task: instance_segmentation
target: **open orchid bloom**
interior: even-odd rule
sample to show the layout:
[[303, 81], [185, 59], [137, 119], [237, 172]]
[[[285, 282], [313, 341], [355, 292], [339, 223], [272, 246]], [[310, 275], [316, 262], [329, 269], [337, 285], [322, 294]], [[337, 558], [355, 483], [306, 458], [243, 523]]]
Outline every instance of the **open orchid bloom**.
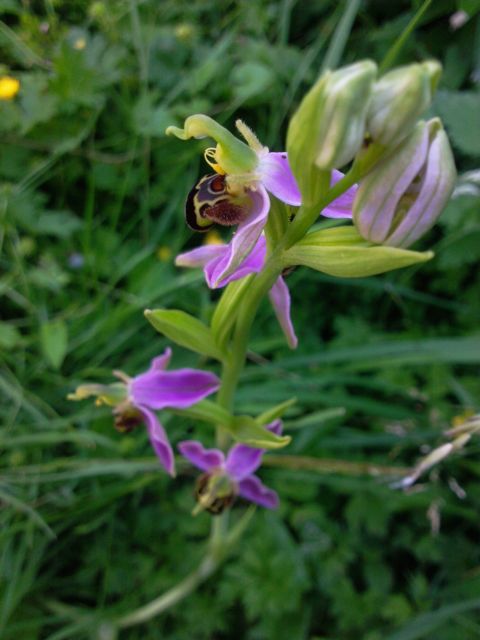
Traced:
[[148, 370], [132, 378], [121, 372], [113, 372], [122, 381], [111, 385], [89, 384], [79, 386], [74, 393], [67, 396], [72, 400], [81, 400], [93, 396], [97, 398], [96, 404], [106, 404], [112, 407], [116, 428], [121, 431], [130, 431], [143, 422], [146, 426], [152, 446], [162, 465], [170, 475], [175, 476], [174, 455], [166, 433], [154, 411], [169, 408], [183, 409], [195, 404], [217, 390], [219, 386], [219, 380], [214, 374], [198, 370], [185, 368], [166, 372], [171, 356], [171, 349], [167, 348], [163, 354], [153, 359]]
[[[220, 449], [205, 449], [199, 441], [184, 441], [177, 445], [182, 455], [204, 473], [199, 479], [197, 486], [197, 498], [201, 507], [213, 513], [219, 513], [232, 502], [237, 495], [266, 508], [273, 509], [278, 507], [279, 501], [277, 493], [265, 486], [254, 473], [261, 465], [264, 449], [255, 448], [242, 444], [235, 444], [226, 455]], [[279, 419], [265, 427], [278, 435], [282, 432], [282, 423]]]
[[[222, 278], [221, 270], [224, 257], [230, 252], [229, 245], [221, 244], [206, 245], [178, 255], [175, 262], [177, 266], [192, 267], [203, 267], [206, 282], [210, 288], [222, 288], [232, 281], [240, 279], [250, 274], [260, 272], [264, 265], [266, 253], [266, 244], [265, 237], [261, 235], [250, 253], [230, 275]], [[286, 337], [288, 345], [293, 349], [297, 347], [298, 341], [291, 321], [290, 312], [291, 304], [289, 290], [284, 280], [280, 275], [269, 292], [269, 297], [280, 325]]]
[[[297, 183], [289, 165], [286, 152], [272, 152], [261, 144], [253, 132], [240, 119], [235, 124], [247, 143], [242, 142], [208, 116], [194, 115], [186, 119], [183, 130], [177, 127], [169, 127], [166, 132], [182, 139], [210, 137], [217, 141], [217, 146], [206, 150], [205, 159], [216, 173], [202, 179], [191, 192], [187, 201], [186, 215], [190, 225], [197, 230], [204, 230], [214, 222], [228, 226], [238, 225], [230, 243], [217, 259], [215, 284], [226, 279], [234, 273], [254, 249], [267, 221], [270, 205], [269, 193], [288, 205], [297, 206], [301, 205], [301, 196]], [[355, 193], [354, 187], [321, 211], [324, 216], [336, 218], [351, 218], [351, 206]], [[334, 170], [331, 180], [332, 185], [344, 175]]]

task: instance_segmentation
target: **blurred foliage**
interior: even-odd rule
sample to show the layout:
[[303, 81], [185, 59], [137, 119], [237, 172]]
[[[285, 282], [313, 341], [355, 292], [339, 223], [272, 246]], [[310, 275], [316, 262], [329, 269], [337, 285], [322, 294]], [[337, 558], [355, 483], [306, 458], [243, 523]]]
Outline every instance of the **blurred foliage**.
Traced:
[[[0, 73], [20, 80], [18, 96], [0, 102], [0, 291], [2, 296], [0, 328], [1, 457], [0, 637], [9, 639], [109, 638], [108, 618], [131, 611], [171, 586], [199, 562], [210, 523], [207, 513], [192, 519], [191, 472], [187, 470], [173, 483], [159, 470], [144, 433], [115, 434], [108, 413], [90, 406], [70, 406], [64, 397], [80, 380], [108, 379], [112, 368], [138, 372], [166, 345], [141, 316], [144, 307], [173, 306], [208, 319], [214, 306], [199, 273], [180, 272], [172, 266], [175, 253], [200, 241], [184, 228], [182, 209], [185, 194], [203, 171], [200, 143], [181, 144], [163, 136], [164, 127], [194, 112], [206, 112], [229, 124], [241, 116], [271, 148], [281, 149], [288, 116], [319, 72], [345, 5], [336, 2], [171, 0], [44, 0], [0, 0]], [[293, 471], [273, 465], [263, 473], [283, 498], [280, 513], [257, 513], [231, 562], [183, 604], [147, 624], [120, 633], [125, 639], [259, 639], [468, 640], [480, 637], [479, 446], [474, 444], [438, 468], [409, 494], [392, 490], [387, 480], [353, 473], [360, 463], [409, 467], [427, 447], [437, 445], [454, 416], [480, 409], [479, 279], [475, 267], [480, 257], [480, 91], [480, 6], [477, 0], [435, 0], [406, 44], [397, 63], [436, 57], [446, 68], [432, 112], [443, 117], [454, 147], [461, 176], [458, 188], [439, 225], [422, 243], [437, 253], [432, 263], [371, 279], [338, 280], [300, 269], [290, 276], [294, 321], [301, 339], [298, 353], [286, 350], [268, 305], [262, 308], [254, 337], [255, 364], [246, 370], [237, 399], [243, 413], [260, 411], [295, 394], [299, 401], [286, 417], [294, 442], [286, 453], [319, 457], [318, 470]], [[365, 0], [360, 7], [341, 63], [368, 57], [380, 62], [421, 4], [414, 0]], [[164, 421], [174, 442], [201, 427], [166, 415]], [[202, 365], [189, 353], [176, 350], [176, 364]]]

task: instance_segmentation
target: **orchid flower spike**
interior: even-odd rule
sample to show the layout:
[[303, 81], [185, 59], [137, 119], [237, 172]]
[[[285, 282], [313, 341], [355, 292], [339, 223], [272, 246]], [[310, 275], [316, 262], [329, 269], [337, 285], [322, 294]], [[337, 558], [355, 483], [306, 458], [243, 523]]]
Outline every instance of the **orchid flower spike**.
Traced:
[[[287, 154], [283, 152], [270, 152], [268, 148], [262, 145], [249, 127], [239, 119], [235, 125], [247, 143], [241, 141], [220, 125], [207, 116], [199, 114], [186, 119], [183, 129], [169, 126], [165, 132], [184, 140], [191, 138], [213, 138], [217, 143], [216, 147], [208, 148], [205, 152], [205, 159], [215, 173], [202, 178], [189, 194], [186, 206], [187, 223], [196, 230], [205, 231], [214, 223], [230, 226], [238, 225], [237, 230], [228, 246], [218, 267], [217, 284], [234, 273], [245, 259], [253, 250], [266, 224], [270, 206], [269, 193], [288, 205], [301, 206], [301, 194], [288, 162]], [[351, 218], [351, 211], [342, 199], [338, 207], [336, 201], [321, 213], [327, 217], [342, 218]]]
[[[197, 480], [197, 498], [200, 508], [215, 514], [221, 513], [225, 508], [229, 507], [238, 494], [249, 501], [269, 509], [274, 509], [278, 507], [279, 501], [277, 493], [265, 486], [254, 473], [261, 465], [264, 449], [255, 448], [242, 444], [237, 444], [232, 447], [226, 456], [220, 449], [205, 449], [199, 441], [182, 441], [178, 446], [181, 454], [195, 466], [205, 473]], [[278, 435], [282, 432], [282, 423], [279, 419], [265, 427]]]
[[[242, 278], [253, 273], [257, 273], [262, 270], [266, 255], [266, 242], [265, 237], [261, 235], [250, 253], [237, 268], [234, 272], [222, 279], [221, 275], [223, 262], [229, 251], [229, 246], [225, 244], [209, 244], [178, 255], [175, 261], [176, 266], [189, 267], [203, 267], [206, 282], [210, 288], [222, 288], [231, 282]], [[289, 290], [282, 276], [279, 276], [269, 292], [269, 297], [275, 313], [290, 348], [295, 349], [299, 343], [294, 330], [290, 315], [291, 302]]]
[[167, 408], [183, 409], [195, 404], [217, 390], [221, 382], [214, 374], [194, 369], [180, 369], [172, 371], [165, 371], [171, 358], [171, 349], [167, 348], [163, 354], [153, 359], [148, 370], [132, 378], [120, 371], [113, 374], [122, 381], [108, 385], [96, 384], [87, 384], [79, 386], [74, 393], [67, 396], [71, 400], [81, 400], [93, 396], [97, 398], [96, 404], [106, 404], [112, 407], [115, 425], [118, 430], [124, 432], [130, 431], [142, 423], [146, 425], [152, 446], [162, 465], [171, 476], [175, 475], [174, 457], [172, 449], [165, 431], [154, 411]]

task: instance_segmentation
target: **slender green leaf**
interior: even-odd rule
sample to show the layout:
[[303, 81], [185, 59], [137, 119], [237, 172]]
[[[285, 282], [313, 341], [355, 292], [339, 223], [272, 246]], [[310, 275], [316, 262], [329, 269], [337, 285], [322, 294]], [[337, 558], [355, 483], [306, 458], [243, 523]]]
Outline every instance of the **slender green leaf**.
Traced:
[[258, 416], [257, 416], [256, 420], [257, 424], [262, 426], [268, 424], [273, 421], [283, 416], [283, 414], [297, 402], [296, 398], [291, 398], [267, 410]]
[[402, 629], [394, 633], [387, 636], [385, 640], [417, 640], [425, 638], [434, 638], [431, 634], [437, 630], [455, 616], [473, 610], [480, 609], [480, 599], [476, 598], [465, 601], [450, 604], [433, 611], [417, 616], [406, 626]]
[[40, 342], [43, 354], [50, 365], [55, 369], [59, 369], [63, 361], [67, 351], [68, 343], [67, 325], [61, 320], [44, 323], [40, 328]]
[[290, 436], [279, 436], [261, 426], [252, 418], [248, 416], [238, 416], [228, 425], [227, 429], [236, 440], [253, 447], [268, 449], [274, 449], [281, 448], [289, 444], [291, 440]]
[[217, 345], [210, 329], [199, 320], [180, 310], [170, 310], [162, 309], [148, 310], [145, 311], [145, 316], [155, 329], [177, 344], [200, 354], [219, 360], [223, 360], [223, 354]]
[[192, 406], [185, 409], [172, 410], [173, 413], [197, 420], [208, 422], [214, 425], [226, 425], [231, 423], [234, 418], [230, 413], [212, 401], [207, 400], [203, 400]]
[[329, 69], [335, 69], [341, 60], [345, 47], [361, 4], [361, 0], [345, 0], [345, 6], [341, 17], [331, 38], [327, 52], [323, 60], [322, 71]]

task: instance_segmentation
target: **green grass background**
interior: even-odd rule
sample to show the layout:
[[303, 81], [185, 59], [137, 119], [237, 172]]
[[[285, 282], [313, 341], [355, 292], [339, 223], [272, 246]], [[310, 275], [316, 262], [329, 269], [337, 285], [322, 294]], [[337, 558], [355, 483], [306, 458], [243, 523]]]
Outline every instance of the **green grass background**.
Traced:
[[[231, 127], [236, 117], [244, 119], [273, 151], [282, 149], [289, 115], [324, 66], [370, 57], [380, 63], [421, 5], [407, 0], [348, 2], [165, 0], [48, 0], [40, 1], [0, 0], [0, 73], [18, 77], [22, 87], [15, 101], [0, 102], [0, 412], [2, 427], [0, 434], [0, 637], [4, 640], [112, 639], [107, 620], [129, 612], [167, 589], [198, 565], [211, 522], [207, 513], [191, 518], [193, 473], [185, 464], [174, 483], [161, 472], [142, 430], [126, 436], [115, 433], [107, 410], [66, 402], [66, 394], [84, 380], [108, 381], [114, 367], [136, 374], [167, 344], [143, 319], [143, 308], [172, 306], [209, 320], [217, 294], [209, 293], [199, 272], [176, 270], [173, 255], [201, 241], [184, 227], [182, 208], [187, 191], [206, 170], [202, 157], [203, 142], [184, 143], [163, 137], [164, 128], [196, 112], [206, 112]], [[262, 477], [282, 495], [279, 512], [257, 512], [230, 562], [188, 600], [146, 624], [120, 632], [120, 639], [375, 640], [472, 640], [480, 637], [479, 446], [474, 440], [462, 454], [446, 461], [408, 494], [390, 489], [387, 476], [366, 475], [364, 465], [411, 466], [426, 447], [437, 446], [454, 416], [480, 409], [479, 259], [480, 255], [480, 5], [478, 0], [437, 0], [429, 6], [395, 61], [399, 64], [436, 56], [445, 72], [430, 114], [442, 116], [455, 152], [461, 185], [437, 227], [417, 246], [437, 252], [432, 263], [369, 279], [340, 280], [298, 268], [289, 278], [299, 350], [287, 350], [269, 305], [262, 306], [251, 344], [256, 362], [247, 367], [236, 399], [238, 411], [252, 414], [295, 395], [299, 401], [287, 414], [286, 426], [295, 441], [283, 454], [318, 457], [316, 469], [290, 470], [272, 460]], [[173, 442], [190, 435], [213, 441], [207, 427], [166, 415], [162, 418]], [[197, 356], [175, 348], [174, 366], [205, 366]], [[470, 17], [462, 27], [453, 30], [449, 19], [458, 10]], [[233, 518], [246, 508], [238, 502]]]

